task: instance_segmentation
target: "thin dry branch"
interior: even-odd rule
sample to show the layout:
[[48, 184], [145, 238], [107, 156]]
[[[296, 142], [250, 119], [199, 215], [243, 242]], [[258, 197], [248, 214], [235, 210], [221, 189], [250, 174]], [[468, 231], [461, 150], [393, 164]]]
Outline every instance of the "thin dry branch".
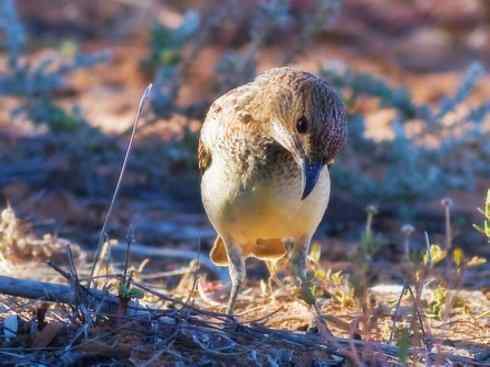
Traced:
[[[132, 129], [131, 136], [126, 151], [120, 172], [113, 194], [112, 199], [104, 219], [103, 225], [99, 234], [96, 254], [91, 269], [88, 283], [88, 287], [90, 287], [98, 263], [101, 259], [101, 255], [105, 247], [110, 245], [105, 240], [107, 228], [120, 188], [130, 154], [139, 121], [142, 115], [146, 100], [149, 98], [152, 88], [152, 84], [149, 84], [144, 91], [144, 92], [140, 99], [137, 112], [132, 123]], [[110, 248], [108, 247], [107, 252], [108, 256], [110, 256]]]
[[[0, 294], [4, 294], [19, 297], [38, 300], [75, 305], [79, 302], [76, 291], [73, 287], [63, 284], [42, 282], [33, 280], [20, 279], [4, 276], [0, 276]], [[85, 296], [94, 298], [112, 307], [119, 303], [118, 298], [100, 290], [81, 287]]]

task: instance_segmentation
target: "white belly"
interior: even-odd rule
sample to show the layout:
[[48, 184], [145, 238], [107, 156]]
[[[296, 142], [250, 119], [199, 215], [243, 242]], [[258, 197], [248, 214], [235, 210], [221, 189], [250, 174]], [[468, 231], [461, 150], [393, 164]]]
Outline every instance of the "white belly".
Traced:
[[300, 200], [304, 185], [300, 177], [275, 177], [266, 182], [258, 180], [253, 185], [248, 182], [244, 184], [243, 177], [233, 176], [225, 166], [225, 162], [214, 161], [203, 176], [201, 186], [203, 203], [209, 218], [218, 233], [226, 237], [231, 237], [237, 244], [254, 243], [259, 239], [311, 238], [323, 216], [328, 203], [330, 192], [330, 180], [327, 166], [322, 169], [319, 179], [314, 189], [305, 200]]

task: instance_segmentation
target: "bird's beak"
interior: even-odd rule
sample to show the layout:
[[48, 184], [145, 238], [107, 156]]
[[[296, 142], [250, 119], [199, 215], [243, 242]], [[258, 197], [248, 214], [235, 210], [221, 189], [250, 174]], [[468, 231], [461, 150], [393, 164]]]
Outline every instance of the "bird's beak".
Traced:
[[272, 122], [272, 137], [282, 146], [291, 153], [294, 159], [301, 169], [302, 177], [302, 182], [304, 182], [304, 187], [301, 199], [304, 200], [313, 190], [318, 180], [323, 165], [320, 161], [312, 160], [306, 156], [306, 154], [302, 146], [286, 128], [279, 122]]
[[318, 181], [323, 164], [318, 161], [314, 161], [307, 159], [305, 159], [302, 166], [305, 185], [301, 199], [304, 200], [313, 190], [315, 186]]

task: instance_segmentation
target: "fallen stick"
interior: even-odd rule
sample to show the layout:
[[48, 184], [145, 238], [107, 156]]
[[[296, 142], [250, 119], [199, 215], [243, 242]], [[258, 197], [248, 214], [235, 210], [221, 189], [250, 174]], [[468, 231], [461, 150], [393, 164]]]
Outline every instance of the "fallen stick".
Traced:
[[[4, 276], [0, 276], [0, 294], [4, 294], [19, 297], [73, 305], [77, 303], [77, 295], [74, 288], [63, 284], [42, 282], [33, 280], [21, 279]], [[116, 306], [119, 302], [118, 298], [100, 290], [81, 287], [81, 290], [86, 296], [94, 298], [106, 304], [110, 307]]]

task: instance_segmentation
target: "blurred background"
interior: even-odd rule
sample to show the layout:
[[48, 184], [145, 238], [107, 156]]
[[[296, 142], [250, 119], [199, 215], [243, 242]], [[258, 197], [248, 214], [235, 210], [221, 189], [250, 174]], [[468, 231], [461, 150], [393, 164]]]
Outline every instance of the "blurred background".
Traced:
[[472, 225], [483, 221], [476, 208], [481, 206], [490, 183], [490, 79], [486, 70], [490, 64], [490, 3], [485, 0], [329, 0], [174, 1], [140, 0], [1, 0], [0, 7], [0, 205], [10, 205], [18, 215], [29, 220], [37, 231], [55, 233], [93, 250], [117, 178], [140, 95], [149, 81], [155, 84], [150, 106], [138, 133], [109, 229], [110, 237], [124, 238], [130, 226], [139, 242], [153, 245], [208, 250], [214, 235], [201, 206], [196, 155], [198, 130], [211, 102], [223, 92], [253, 79], [256, 74], [271, 67], [289, 64], [325, 77], [342, 95], [349, 112], [349, 142], [333, 169], [333, 197], [317, 236], [329, 260], [345, 261], [365, 226], [368, 205], [377, 206], [373, 225], [384, 246], [380, 253], [385, 259], [397, 261], [403, 253], [401, 228], [405, 223], [415, 227], [414, 246], [423, 247], [423, 231], [428, 231], [434, 241], [443, 241], [445, 208], [441, 204], [442, 198], [450, 198], [454, 242], [469, 252], [489, 257], [490, 247]]

